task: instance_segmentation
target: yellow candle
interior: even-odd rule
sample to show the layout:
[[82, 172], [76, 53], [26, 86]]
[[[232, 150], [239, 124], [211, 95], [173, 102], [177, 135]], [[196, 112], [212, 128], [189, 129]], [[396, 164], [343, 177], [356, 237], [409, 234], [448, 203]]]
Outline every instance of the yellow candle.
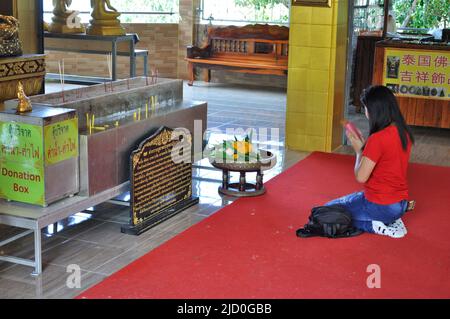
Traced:
[[134, 111], [133, 118], [135, 122], [137, 118], [137, 116], [136, 111], [135, 113]]
[[139, 108], [138, 111], [138, 121], [142, 120], [141, 119], [141, 108]]
[[119, 127], [119, 121], [116, 121], [115, 123], [115, 127]]
[[146, 103], [146, 107], [145, 112], [146, 118], [148, 118], [148, 103]]
[[93, 113], [92, 118], [90, 125], [90, 132], [92, 135], [92, 130], [95, 125], [95, 113], [94, 115]]
[[156, 107], [156, 97], [154, 96], [152, 96], [152, 111], [155, 111]]

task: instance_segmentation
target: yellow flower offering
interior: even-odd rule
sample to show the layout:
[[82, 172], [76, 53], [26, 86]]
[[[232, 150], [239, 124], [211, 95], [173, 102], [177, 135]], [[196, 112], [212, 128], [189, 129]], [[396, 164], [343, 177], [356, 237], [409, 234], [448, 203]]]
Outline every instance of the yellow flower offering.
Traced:
[[259, 160], [259, 152], [256, 147], [254, 147], [251, 141], [251, 138], [247, 135], [244, 140], [240, 141], [236, 138], [236, 136], [234, 140], [224, 140], [223, 143], [217, 144], [212, 150], [211, 156], [213, 156], [217, 159], [224, 161], [243, 162], [241, 163], [250, 162], [255, 162]]

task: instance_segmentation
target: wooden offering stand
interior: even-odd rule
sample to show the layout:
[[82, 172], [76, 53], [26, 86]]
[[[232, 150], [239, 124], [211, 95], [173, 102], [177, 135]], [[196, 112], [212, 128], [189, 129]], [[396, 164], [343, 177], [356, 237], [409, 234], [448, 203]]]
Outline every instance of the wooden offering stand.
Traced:
[[[249, 197], [263, 195], [266, 191], [266, 190], [263, 184], [263, 171], [273, 168], [277, 164], [277, 159], [275, 155], [268, 151], [260, 151], [261, 159], [256, 162], [218, 162], [214, 160], [210, 160], [212, 166], [223, 171], [223, 175], [222, 184], [219, 188], [219, 193], [230, 196], [239, 197]], [[257, 172], [256, 183], [248, 183], [246, 180], [246, 174], [252, 172]], [[230, 172], [240, 172], [239, 183], [230, 183]]]

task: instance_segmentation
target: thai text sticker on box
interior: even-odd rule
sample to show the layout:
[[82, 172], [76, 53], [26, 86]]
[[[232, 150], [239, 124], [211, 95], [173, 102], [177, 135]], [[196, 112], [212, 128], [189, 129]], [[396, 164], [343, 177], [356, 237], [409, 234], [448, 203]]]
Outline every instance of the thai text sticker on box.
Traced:
[[68, 159], [78, 156], [78, 118], [74, 118], [65, 121], [44, 127], [45, 163], [48, 165], [55, 164]]

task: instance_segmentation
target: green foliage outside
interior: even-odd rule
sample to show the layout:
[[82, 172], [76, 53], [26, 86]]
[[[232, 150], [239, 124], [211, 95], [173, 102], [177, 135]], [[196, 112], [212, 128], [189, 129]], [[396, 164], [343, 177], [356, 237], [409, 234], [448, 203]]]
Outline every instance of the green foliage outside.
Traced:
[[402, 27], [431, 29], [432, 28], [444, 28], [450, 26], [450, 0], [394, 0], [393, 8], [396, 15], [397, 25]]
[[257, 10], [264, 9], [277, 4], [282, 4], [289, 8], [290, 4], [290, 0], [235, 0], [235, 3], [240, 6], [251, 7], [253, 7], [257, 9]]
[[280, 22], [289, 22], [289, 10], [291, 0], [235, 0], [235, 4], [242, 7], [253, 8], [255, 9], [255, 15], [254, 20], [259, 21], [266, 21], [268, 22], [273, 20], [272, 16], [270, 11], [277, 5], [284, 5], [288, 10], [286, 10], [287, 14], [281, 16]]
[[[398, 26], [410, 28], [421, 28], [425, 29], [450, 27], [450, 0], [391, 0], [392, 6], [395, 13]], [[270, 10], [276, 5], [282, 4], [289, 9], [291, 0], [235, 0], [236, 5], [243, 7], [251, 7], [255, 9], [255, 20], [266, 21], [271, 21]], [[381, 6], [379, 12], [374, 12], [368, 16], [376, 20], [380, 13], [381, 14], [382, 8]], [[288, 15], [282, 17], [282, 22], [287, 22], [289, 19]], [[371, 21], [372, 25], [377, 21]]]
[[123, 14], [120, 18], [122, 23], [179, 23], [179, 0], [129, 0], [125, 1], [115, 0], [110, 2], [118, 11], [123, 12], [139, 11], [142, 12], [173, 12], [173, 15], [159, 15], [155, 14], [149, 15], [139, 15]]

